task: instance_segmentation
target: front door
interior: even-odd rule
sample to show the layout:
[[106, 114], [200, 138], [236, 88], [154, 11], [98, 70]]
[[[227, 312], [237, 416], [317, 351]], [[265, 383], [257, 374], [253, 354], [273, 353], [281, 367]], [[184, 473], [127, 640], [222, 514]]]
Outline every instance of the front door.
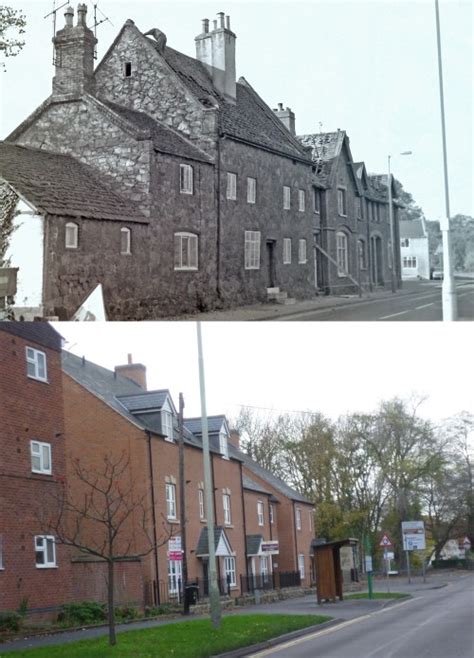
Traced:
[[276, 284], [275, 269], [275, 250], [276, 240], [266, 240], [267, 258], [267, 287], [274, 288]]

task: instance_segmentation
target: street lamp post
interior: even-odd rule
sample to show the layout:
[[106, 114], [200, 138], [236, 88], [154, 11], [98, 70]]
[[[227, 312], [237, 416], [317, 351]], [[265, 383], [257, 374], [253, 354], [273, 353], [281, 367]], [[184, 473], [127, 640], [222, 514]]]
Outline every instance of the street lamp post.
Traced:
[[[391, 256], [391, 285], [392, 293], [395, 293], [397, 289], [397, 284], [396, 280], [397, 272], [395, 256], [396, 255], [395, 242], [395, 232], [393, 210], [392, 188], [391, 169], [390, 164], [392, 156], [388, 154], [388, 176], [387, 181], [389, 209], [389, 218], [391, 241], [391, 248], [390, 252]], [[411, 155], [413, 151], [405, 151], [399, 154], [402, 155]]]
[[441, 125], [443, 152], [444, 184], [445, 194], [446, 215], [440, 223], [441, 225], [443, 244], [443, 272], [442, 295], [443, 321], [453, 321], [457, 319], [457, 300], [455, 291], [451, 252], [450, 219], [450, 208], [447, 153], [445, 119], [442, 63], [440, 21], [439, 14], [439, 5], [438, 0], [435, 0], [436, 27], [437, 35], [438, 65], [441, 118]]

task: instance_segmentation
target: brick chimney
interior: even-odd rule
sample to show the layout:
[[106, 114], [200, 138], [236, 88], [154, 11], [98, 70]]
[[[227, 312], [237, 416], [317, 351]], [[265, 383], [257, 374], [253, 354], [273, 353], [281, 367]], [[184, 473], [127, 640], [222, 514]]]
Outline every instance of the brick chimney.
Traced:
[[240, 435], [237, 429], [230, 429], [229, 432], [229, 436], [228, 440], [230, 444], [238, 450], [240, 450]]
[[230, 29], [230, 17], [221, 12], [217, 14], [218, 19], [213, 21], [213, 29], [209, 32], [209, 19], [202, 19], [202, 33], [195, 38], [197, 59], [205, 65], [211, 75], [214, 85], [218, 90], [228, 100], [235, 102], [236, 98], [236, 79], [235, 46], [236, 36]]
[[128, 353], [128, 363], [125, 365], [115, 366], [115, 373], [132, 381], [139, 385], [145, 392], [147, 390], [146, 373], [146, 367], [142, 364], [134, 364], [132, 359], [132, 355]]
[[55, 51], [55, 76], [53, 80], [53, 95], [72, 95], [79, 96], [87, 92], [93, 93], [95, 84], [93, 75], [94, 69], [94, 51], [97, 41], [93, 32], [86, 26], [87, 5], [79, 4], [77, 10], [77, 24], [73, 26], [74, 12], [72, 7], [68, 6], [65, 11], [65, 27], [57, 32], [53, 40]]
[[295, 128], [295, 115], [288, 106], [285, 110], [282, 103], [278, 103], [278, 108], [274, 109], [276, 115], [289, 131], [292, 135], [296, 135]]

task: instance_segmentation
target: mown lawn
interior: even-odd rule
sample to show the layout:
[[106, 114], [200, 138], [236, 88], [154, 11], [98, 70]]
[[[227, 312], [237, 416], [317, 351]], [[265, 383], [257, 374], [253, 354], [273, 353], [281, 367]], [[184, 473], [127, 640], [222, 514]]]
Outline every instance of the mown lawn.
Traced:
[[[380, 592], [373, 592], [372, 597], [374, 599], [398, 599], [405, 598], [411, 596], [407, 593], [387, 592], [386, 593]], [[368, 593], [355, 593], [349, 594], [344, 596], [344, 599], [368, 599]]]
[[166, 658], [173, 656], [177, 658], [204, 658], [249, 645], [290, 632], [327, 621], [330, 617], [319, 615], [262, 615], [236, 615], [223, 618], [220, 630], [214, 630], [209, 620], [198, 620], [167, 625], [149, 629], [123, 632], [117, 635], [118, 641], [116, 647], [109, 647], [107, 637], [20, 651], [1, 653], [2, 656], [33, 658]]

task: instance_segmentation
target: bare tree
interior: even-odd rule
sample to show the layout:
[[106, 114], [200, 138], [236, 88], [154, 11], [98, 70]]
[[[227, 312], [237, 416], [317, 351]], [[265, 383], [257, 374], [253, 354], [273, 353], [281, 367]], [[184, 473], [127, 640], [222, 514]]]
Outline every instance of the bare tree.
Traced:
[[57, 493], [51, 494], [53, 505], [44, 505], [50, 512], [39, 514], [42, 525], [47, 533], [55, 536], [57, 543], [77, 549], [81, 553], [96, 557], [107, 562], [108, 620], [110, 645], [116, 645], [114, 604], [115, 598], [115, 587], [114, 572], [116, 563], [132, 557], [140, 558], [167, 542], [172, 533], [163, 520], [163, 534], [155, 544], [151, 527], [151, 511], [147, 502], [148, 494], [138, 494], [130, 476], [130, 459], [126, 452], [118, 457], [106, 455], [98, 467], [85, 465], [77, 459], [73, 460], [73, 472]]

